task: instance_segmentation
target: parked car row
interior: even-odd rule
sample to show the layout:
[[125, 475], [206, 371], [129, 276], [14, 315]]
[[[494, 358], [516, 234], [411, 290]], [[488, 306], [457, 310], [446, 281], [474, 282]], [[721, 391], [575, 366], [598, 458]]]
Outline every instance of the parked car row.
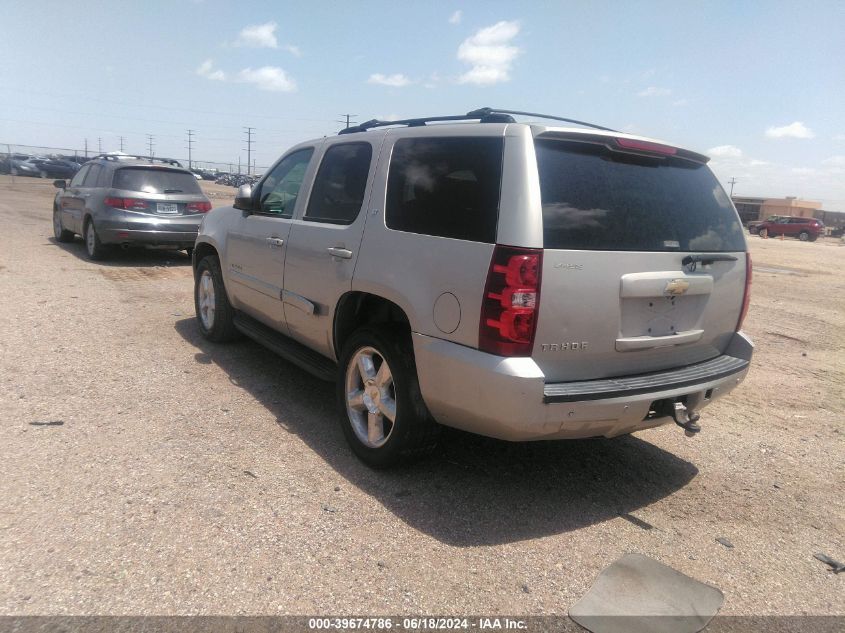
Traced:
[[388, 467], [430, 452], [438, 440], [440, 424], [511, 441], [623, 435], [674, 421], [690, 436], [700, 431], [699, 410], [738, 386], [748, 371], [754, 346], [741, 331], [750, 296], [751, 264], [738, 214], [700, 153], [584, 123], [588, 129], [516, 122], [511, 112], [482, 109], [465, 115], [393, 122], [371, 122], [292, 147], [261, 178], [244, 176], [233, 205], [212, 209], [192, 173], [174, 162], [107, 156], [86, 163], [69, 184], [59, 179], [53, 212], [54, 235], [60, 243], [82, 234], [90, 259], [106, 257], [109, 245], [147, 244], [192, 251], [197, 326], [207, 340], [222, 344], [245, 334], [318, 378], [335, 381], [340, 426], [353, 452], [371, 467]]
[[222, 174], [216, 180], [217, 184], [220, 184], [235, 187], [239, 187], [246, 184], [255, 184], [261, 177], [256, 175], [236, 174]]
[[37, 157], [24, 154], [6, 154], [0, 156], [0, 173], [22, 176], [46, 178], [71, 178], [80, 169], [82, 162], [63, 157]]

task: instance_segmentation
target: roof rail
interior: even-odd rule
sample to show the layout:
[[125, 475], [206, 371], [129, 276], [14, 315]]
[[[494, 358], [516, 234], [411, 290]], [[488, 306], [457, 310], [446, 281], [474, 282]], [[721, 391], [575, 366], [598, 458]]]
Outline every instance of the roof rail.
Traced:
[[124, 159], [132, 159], [143, 160], [151, 162], [159, 162], [179, 167], [183, 166], [178, 160], [169, 158], [144, 156], [139, 155], [119, 154], [99, 154], [89, 159], [89, 161], [101, 159], [118, 161]]
[[374, 119], [342, 130], [337, 134], [348, 134], [366, 131], [373, 128], [397, 125], [404, 125], [410, 127], [418, 127], [433, 122], [478, 120], [482, 123], [512, 123], [516, 122], [512, 115], [532, 116], [547, 119], [558, 120], [601, 130], [615, 132], [616, 130], [582, 121], [542, 114], [485, 107], [468, 112], [464, 115], [438, 116], [388, 121]]

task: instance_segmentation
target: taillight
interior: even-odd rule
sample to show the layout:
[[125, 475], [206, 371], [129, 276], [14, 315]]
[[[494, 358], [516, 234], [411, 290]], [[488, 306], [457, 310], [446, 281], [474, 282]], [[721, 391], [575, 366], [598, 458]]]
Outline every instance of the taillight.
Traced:
[[211, 210], [211, 202], [189, 202], [186, 206], [186, 211], [189, 213], [205, 213]]
[[137, 210], [144, 211], [148, 210], [149, 206], [148, 202], [144, 200], [131, 198], [124, 198], [108, 197], [104, 199], [104, 204], [111, 207], [116, 208], [130, 210]]
[[744, 292], [743, 301], [740, 315], [736, 327], [736, 331], [740, 331], [749, 308], [752, 279], [752, 262], [750, 253], [746, 252], [746, 272]]
[[497, 245], [494, 250], [488, 274], [482, 303], [479, 333], [479, 349], [489, 353], [504, 356], [530, 356], [533, 346], [539, 304], [543, 249], [528, 249]]
[[637, 150], [661, 154], [668, 155], [673, 155], [677, 154], [677, 149], [673, 147], [657, 143], [631, 139], [615, 138], [617, 145], [621, 148], [629, 150]]

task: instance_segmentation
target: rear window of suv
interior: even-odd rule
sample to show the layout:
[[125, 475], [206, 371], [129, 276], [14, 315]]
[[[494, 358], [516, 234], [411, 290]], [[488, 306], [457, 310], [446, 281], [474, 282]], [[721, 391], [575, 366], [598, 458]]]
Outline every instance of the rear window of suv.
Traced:
[[178, 193], [193, 194], [202, 194], [201, 190], [194, 175], [188, 172], [179, 171], [168, 169], [144, 168], [143, 167], [131, 168], [124, 167], [115, 171], [112, 185], [115, 189], [119, 189], [154, 194]]
[[408, 138], [398, 140], [394, 146], [389, 170], [385, 219], [387, 227], [396, 230], [471, 241], [493, 243], [496, 236], [502, 163], [503, 141], [501, 137], [451, 137], [447, 138]]
[[673, 157], [651, 158], [613, 151], [602, 145], [578, 142], [537, 140], [535, 144], [540, 180], [545, 247], [555, 249], [624, 251], [692, 251], [715, 252], [745, 251], [745, 241], [737, 215], [724, 191], [712, 173], [705, 165]]

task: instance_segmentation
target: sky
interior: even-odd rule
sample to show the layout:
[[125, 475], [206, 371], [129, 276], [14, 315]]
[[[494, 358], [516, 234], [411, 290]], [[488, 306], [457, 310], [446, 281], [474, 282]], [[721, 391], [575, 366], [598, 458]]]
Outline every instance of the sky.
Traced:
[[820, 0], [810, 2], [744, 1], [675, 1], [444, 2], [324, 2], [229, 2], [217, 0], [27, 2], [0, 0], [0, 152], [5, 144], [53, 147], [110, 151], [120, 149], [120, 136], [128, 153], [148, 154], [148, 135], [152, 135], [155, 155], [187, 159], [187, 130], [194, 130], [193, 159], [247, 165], [245, 126], [253, 127], [253, 157], [260, 171], [292, 145], [311, 138], [335, 134], [350, 113], [353, 121], [462, 113], [483, 106], [556, 114], [662, 140], [709, 155], [716, 175], [734, 195], [770, 197], [794, 196], [822, 202], [824, 210], [845, 210], [845, 2]]

